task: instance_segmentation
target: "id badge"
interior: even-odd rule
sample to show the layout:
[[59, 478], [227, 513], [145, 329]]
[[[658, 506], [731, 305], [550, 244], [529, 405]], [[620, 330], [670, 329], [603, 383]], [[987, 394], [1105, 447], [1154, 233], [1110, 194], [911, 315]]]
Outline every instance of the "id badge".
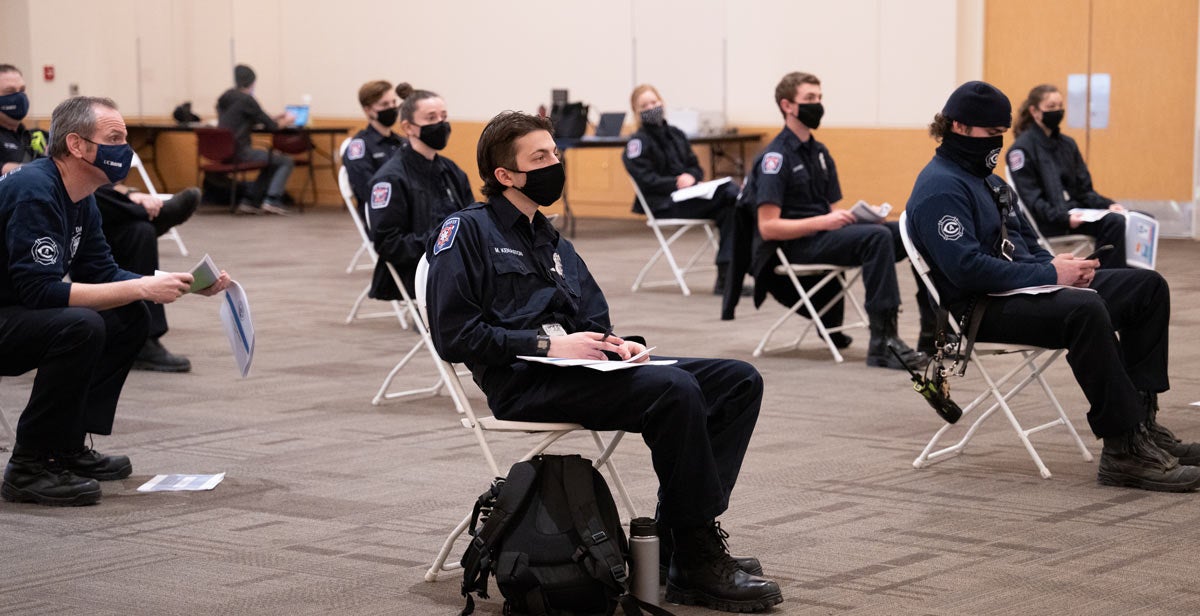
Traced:
[[547, 323], [540, 326], [545, 335], [552, 337], [560, 337], [568, 335], [564, 327], [557, 323]]

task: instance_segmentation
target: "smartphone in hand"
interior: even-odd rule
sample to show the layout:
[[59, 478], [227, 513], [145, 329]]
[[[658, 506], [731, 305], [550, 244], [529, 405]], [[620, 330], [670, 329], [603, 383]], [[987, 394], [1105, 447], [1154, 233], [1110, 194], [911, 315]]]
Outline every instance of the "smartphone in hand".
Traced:
[[1091, 260], [1096, 259], [1105, 254], [1113, 250], [1114, 246], [1110, 244], [1107, 244], [1102, 246], [1097, 247], [1093, 252], [1084, 258], [1086, 260]]

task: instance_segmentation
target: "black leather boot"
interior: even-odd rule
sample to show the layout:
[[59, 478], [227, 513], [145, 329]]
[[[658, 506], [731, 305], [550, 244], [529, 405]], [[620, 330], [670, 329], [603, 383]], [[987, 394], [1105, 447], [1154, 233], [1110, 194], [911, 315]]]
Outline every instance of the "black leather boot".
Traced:
[[132, 366], [133, 369], [160, 372], [188, 372], [191, 368], [190, 360], [183, 356], [170, 353], [157, 338], [148, 338], [143, 347], [139, 352]]
[[1184, 443], [1174, 435], [1172, 431], [1157, 422], [1156, 418], [1159, 407], [1156, 393], [1148, 392], [1141, 392], [1147, 408], [1147, 417], [1145, 424], [1147, 430], [1155, 444], [1163, 450], [1179, 459], [1179, 464], [1187, 466], [1200, 466], [1200, 443]]
[[666, 600], [676, 604], [705, 606], [715, 610], [735, 612], [760, 612], [782, 602], [782, 592], [775, 582], [747, 573], [739, 568], [738, 563], [728, 553], [724, 533], [716, 521], [705, 526], [673, 530], [676, 544], [668, 574]]
[[1180, 465], [1177, 458], [1156, 445], [1144, 422], [1126, 434], [1104, 438], [1098, 473], [1098, 482], [1103, 485], [1130, 487], [1154, 491], [1173, 492], [1186, 492], [1200, 487], [1200, 467]]
[[[868, 366], [882, 367], [899, 370], [905, 370], [905, 364], [913, 370], [922, 370], [930, 358], [923, 353], [914, 350], [898, 337], [898, 309], [891, 310], [869, 313], [870, 338], [866, 362]], [[888, 348], [893, 346], [904, 363]]]
[[[666, 584], [671, 556], [674, 550], [674, 543], [672, 532], [667, 528], [663, 528], [663, 533], [659, 536], [660, 554], [660, 584]], [[737, 564], [738, 568], [751, 575], [762, 576], [763, 570], [760, 561], [753, 557], [734, 557], [733, 558]], [[719, 531], [728, 536], [723, 529]]]
[[57, 454], [57, 460], [65, 469], [79, 476], [104, 481], [123, 479], [130, 476], [132, 472], [131, 460], [127, 456], [119, 455], [104, 455], [86, 446], [82, 446], [78, 449]]
[[25, 448], [17, 444], [5, 469], [3, 482], [0, 486], [0, 497], [9, 502], [30, 502], [50, 506], [80, 506], [98, 503], [101, 497], [100, 485], [96, 480], [80, 477], [63, 468], [59, 461], [48, 455]]

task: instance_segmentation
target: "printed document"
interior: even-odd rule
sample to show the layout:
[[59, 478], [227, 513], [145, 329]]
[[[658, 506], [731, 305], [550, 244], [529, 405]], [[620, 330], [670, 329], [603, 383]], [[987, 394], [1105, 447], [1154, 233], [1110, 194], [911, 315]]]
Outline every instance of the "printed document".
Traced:
[[671, 193], [671, 197], [674, 202], [680, 202], [695, 198], [712, 199], [718, 187], [732, 180], [731, 176], [719, 179], [705, 182], [700, 182], [689, 187], [677, 190]]
[[535, 356], [516, 356], [520, 359], [536, 363], [540, 363], [562, 367], [584, 367], [603, 372], [607, 372], [650, 365], [671, 365], [677, 363], [677, 360], [651, 360], [640, 363], [633, 363], [647, 355], [657, 347], [651, 347], [627, 360], [618, 361], [545, 357]]
[[890, 204], [885, 202], [878, 206], [873, 206], [862, 200], [860, 200], [850, 209], [850, 213], [854, 215], [858, 222], [865, 223], [879, 223], [884, 222], [891, 211], [892, 207]]
[[220, 317], [225, 333], [229, 340], [236, 363], [241, 376], [246, 377], [249, 371], [254, 354], [255, 336], [248, 300], [241, 285], [234, 280], [226, 290], [220, 306]]
[[225, 472], [213, 475], [179, 474], [167, 474], [157, 475], [138, 488], [137, 492], [191, 491], [204, 491], [213, 489], [225, 478]]

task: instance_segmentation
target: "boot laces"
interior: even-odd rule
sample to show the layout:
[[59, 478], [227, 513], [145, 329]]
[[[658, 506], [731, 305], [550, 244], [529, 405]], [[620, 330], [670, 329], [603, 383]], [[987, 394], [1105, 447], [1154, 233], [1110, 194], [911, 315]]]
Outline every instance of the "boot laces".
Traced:
[[1138, 427], [1131, 435], [1129, 442], [1129, 453], [1134, 457], [1155, 466], [1161, 467], [1164, 471], [1174, 469], [1178, 464], [1178, 460], [1157, 445], [1148, 429], [1144, 425]]
[[722, 576], [732, 576], [739, 568], [736, 561], [730, 554], [728, 546], [729, 535], [721, 526], [719, 521], [714, 521], [704, 534], [706, 540], [702, 543], [705, 556], [721, 569]]

